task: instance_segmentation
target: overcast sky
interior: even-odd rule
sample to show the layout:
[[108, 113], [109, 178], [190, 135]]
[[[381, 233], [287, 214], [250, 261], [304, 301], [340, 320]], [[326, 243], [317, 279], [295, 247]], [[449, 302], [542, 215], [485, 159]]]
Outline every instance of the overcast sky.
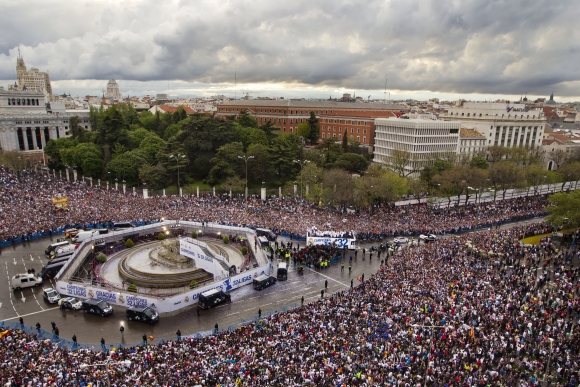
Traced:
[[576, 0], [539, 1], [449, 0], [295, 0], [209, 1], [109, 0], [1, 0], [0, 6], [0, 84], [13, 83], [18, 46], [27, 66], [49, 71], [55, 93], [70, 92], [74, 95], [100, 95], [109, 78], [116, 79], [124, 96], [168, 92], [173, 96], [207, 96], [215, 94], [283, 97], [339, 97], [345, 91], [365, 97], [383, 99], [386, 79], [391, 98], [464, 98], [475, 100], [519, 97], [527, 92], [530, 98], [547, 97], [553, 90], [557, 101], [580, 100], [580, 3]]

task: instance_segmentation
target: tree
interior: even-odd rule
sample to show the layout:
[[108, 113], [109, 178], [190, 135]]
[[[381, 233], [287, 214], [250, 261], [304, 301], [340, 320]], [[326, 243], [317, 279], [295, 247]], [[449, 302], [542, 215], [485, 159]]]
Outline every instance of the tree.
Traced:
[[125, 180], [131, 183], [137, 183], [139, 180], [139, 171], [141, 167], [147, 163], [146, 157], [138, 150], [133, 150], [118, 156], [111, 160], [107, 165], [107, 170], [111, 172], [112, 176], [121, 180]]
[[[247, 156], [252, 156], [255, 158], [248, 163], [248, 178], [249, 184], [261, 184], [261, 182], [266, 182], [271, 183], [276, 182], [277, 178], [276, 173], [271, 161], [271, 155], [269, 147], [263, 144], [258, 143], [250, 145], [247, 151]], [[240, 175], [241, 177], [245, 177], [245, 175]], [[239, 164], [242, 160], [238, 160]]]
[[148, 136], [152, 134], [155, 135], [154, 132], [148, 130], [142, 127], [140, 127], [133, 130], [130, 130], [127, 134], [127, 148], [130, 150], [138, 148], [143, 140]]
[[310, 111], [310, 116], [307, 122], [308, 122], [310, 128], [310, 132], [308, 138], [310, 144], [314, 144], [318, 142], [319, 136], [319, 120], [316, 116], [314, 111]]
[[256, 119], [251, 113], [252, 112], [247, 109], [242, 111], [238, 114], [236, 118], [236, 122], [242, 127], [249, 128], [258, 128], [258, 123]]
[[297, 135], [301, 137], [306, 141], [307, 141], [310, 135], [311, 129], [310, 125], [306, 122], [301, 122], [297, 127], [296, 131]]
[[275, 127], [271, 121], [267, 121], [265, 124], [260, 126], [259, 129], [263, 131], [266, 135], [266, 136], [269, 141], [273, 139], [276, 135], [275, 132], [279, 129]]
[[49, 167], [53, 169], [60, 169], [64, 168], [65, 163], [62, 159], [61, 152], [63, 149], [70, 148], [74, 147], [77, 143], [69, 138], [61, 138], [54, 140], [49, 140], [46, 145], [44, 149], [45, 154], [49, 157]]
[[414, 160], [413, 155], [409, 151], [402, 149], [394, 149], [391, 153], [389, 159], [390, 167], [394, 172], [398, 173], [401, 177], [405, 177], [410, 175], [416, 171], [413, 164]]
[[368, 160], [362, 156], [357, 154], [351, 153], [345, 153], [338, 158], [334, 163], [334, 167], [343, 169], [351, 173], [357, 173], [359, 174], [366, 170], [369, 164]]
[[229, 177], [236, 175], [242, 170], [242, 166], [238, 157], [244, 155], [242, 142], [234, 142], [222, 146], [219, 148], [215, 157], [211, 159], [212, 166], [208, 179], [209, 184], [214, 185], [219, 183]]
[[233, 192], [244, 192], [245, 182], [245, 180], [238, 176], [231, 176], [226, 178], [224, 182], [222, 184], [222, 188], [227, 191], [226, 192], [231, 190]]
[[470, 163], [469, 163], [471, 167], [482, 169], [488, 169], [489, 165], [489, 164], [485, 158], [480, 156], [476, 156], [471, 159]]
[[140, 181], [147, 184], [148, 187], [155, 190], [160, 190], [166, 187], [169, 180], [166, 169], [160, 165], [152, 166], [154, 165], [145, 164], [141, 166], [138, 172], [138, 176]]
[[572, 228], [576, 228], [580, 227], [580, 190], [574, 190], [569, 193], [559, 192], [549, 196], [548, 201], [549, 199], [550, 205], [546, 208], [550, 213], [546, 219], [549, 224], [559, 229], [564, 226]]
[[489, 160], [492, 164], [499, 161], [503, 159], [507, 156], [509, 152], [509, 148], [502, 146], [497, 145], [493, 145], [493, 146], [488, 147], [487, 152]]
[[394, 172], [382, 168], [379, 164], [375, 164], [368, 168], [366, 175], [355, 180], [355, 200], [361, 205], [371, 205], [396, 201], [407, 192], [407, 180]]
[[408, 179], [407, 182], [408, 189], [408, 193], [414, 195], [415, 199], [420, 203], [420, 199], [428, 195], [429, 187], [427, 183], [423, 179], [417, 178], [412, 179]]
[[86, 132], [86, 131], [83, 127], [79, 125], [79, 118], [75, 116], [69, 118], [69, 126], [72, 140], [78, 139], [80, 141], [84, 141], [84, 136]]
[[345, 153], [348, 152], [349, 147], [348, 144], [348, 135], [345, 133], [342, 137], [342, 148]]
[[340, 204], [344, 205], [353, 203], [354, 199], [354, 190], [355, 186], [353, 178], [347, 171], [340, 169], [331, 169], [323, 172], [323, 188], [322, 196], [325, 201], [329, 201], [336, 204]]
[[148, 163], [154, 165], [158, 163], [159, 159], [158, 154], [164, 150], [166, 146], [166, 142], [160, 137], [153, 133], [149, 133], [141, 142], [138, 149], [142, 151], [145, 156]]
[[60, 151], [63, 163], [69, 165], [75, 165], [79, 173], [89, 177], [98, 178], [102, 173], [103, 168], [102, 157], [102, 153], [100, 147], [92, 143], [81, 143], [69, 148], [64, 148]]
[[503, 190], [502, 198], [505, 199], [506, 191], [509, 189], [521, 188], [525, 186], [525, 180], [524, 175], [516, 163], [510, 160], [501, 160], [492, 164], [489, 169], [489, 176], [490, 182], [495, 191], [494, 196], [494, 201], [496, 197], [498, 189]]
[[562, 165], [556, 172], [559, 176], [562, 185], [561, 189], [563, 190], [566, 183], [567, 182], [577, 181], [580, 180], [580, 161], [573, 160], [569, 160]]

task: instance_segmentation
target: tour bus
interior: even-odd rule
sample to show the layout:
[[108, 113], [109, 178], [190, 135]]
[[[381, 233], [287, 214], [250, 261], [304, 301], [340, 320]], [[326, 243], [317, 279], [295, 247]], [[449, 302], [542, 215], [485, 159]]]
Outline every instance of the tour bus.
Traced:
[[342, 237], [338, 237], [324, 236], [332, 234], [329, 232], [322, 232], [320, 231], [316, 233], [321, 236], [312, 235], [309, 233], [307, 233], [307, 245], [317, 245], [334, 246], [338, 248], [342, 248], [346, 247], [350, 250], [356, 249], [356, 235], [353, 233], [344, 233]]

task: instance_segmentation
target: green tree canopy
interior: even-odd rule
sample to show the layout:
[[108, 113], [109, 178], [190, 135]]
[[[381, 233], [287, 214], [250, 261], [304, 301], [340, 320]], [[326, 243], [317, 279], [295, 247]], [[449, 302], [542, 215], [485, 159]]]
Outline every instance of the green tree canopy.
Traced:
[[251, 112], [246, 109], [242, 111], [238, 114], [236, 118], [236, 122], [242, 127], [247, 128], [258, 128], [258, 123], [256, 119], [251, 113]]
[[[224, 145], [219, 148], [215, 157], [210, 160], [213, 166], [210, 171], [208, 180], [209, 184], [214, 185], [223, 181], [228, 177], [232, 177], [239, 173], [243, 161], [237, 157], [243, 155], [243, 146], [241, 142], [234, 142]], [[247, 162], [251, 164], [251, 161]]]
[[550, 204], [547, 209], [550, 213], [546, 219], [548, 223], [557, 228], [576, 228], [580, 227], [580, 190], [574, 190], [569, 193], [559, 192], [552, 195], [548, 198]]
[[470, 166], [481, 169], [488, 169], [489, 165], [489, 164], [485, 158], [481, 156], [474, 156], [470, 162]]
[[368, 160], [362, 156], [357, 154], [351, 153], [345, 153], [338, 157], [338, 159], [334, 163], [334, 167], [337, 168], [343, 169], [351, 173], [355, 173], [359, 174], [366, 170], [369, 164]]

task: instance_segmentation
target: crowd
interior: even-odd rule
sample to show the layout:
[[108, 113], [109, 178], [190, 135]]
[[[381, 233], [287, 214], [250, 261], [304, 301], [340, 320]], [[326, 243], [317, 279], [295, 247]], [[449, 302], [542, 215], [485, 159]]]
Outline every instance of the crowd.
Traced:
[[[580, 257], [577, 250], [557, 249], [550, 243], [522, 247], [517, 240], [523, 236], [524, 226], [506, 230], [472, 233], [398, 250], [387, 256], [379, 271], [355, 287], [284, 313], [276, 314], [230, 332], [224, 332], [200, 339], [185, 338], [160, 344], [117, 349], [108, 354], [84, 349], [71, 351], [47, 340], [41, 341], [21, 331], [8, 331], [0, 340], [0, 378], [9, 386], [94, 386], [108, 377], [112, 386], [372, 386], [422, 386], [426, 380], [426, 386], [538, 386], [540, 382], [555, 386], [577, 386], [580, 361], [580, 336], [575, 326], [580, 309], [577, 261]], [[107, 367], [97, 365], [106, 362], [118, 363]]]
[[[457, 207], [439, 211], [426, 205], [415, 205], [400, 207], [380, 205], [353, 212], [331, 206], [320, 206], [294, 198], [272, 198], [265, 201], [253, 199], [231, 198], [227, 195], [185, 196], [156, 196], [145, 199], [141, 196], [93, 187], [81, 181], [71, 182], [59, 180], [22, 171], [18, 175], [0, 166], [0, 242], [20, 238], [65, 227], [83, 227], [91, 224], [115, 221], [155, 221], [163, 218], [167, 219], [212, 222], [231, 225], [244, 225], [269, 228], [278, 232], [304, 237], [308, 228], [323, 230], [349, 230], [348, 233], [355, 233], [358, 240], [373, 240], [395, 235], [444, 234], [474, 229], [479, 226], [489, 227], [523, 217], [529, 217], [544, 213], [547, 203], [544, 196], [533, 196]], [[52, 197], [68, 197], [68, 211], [58, 210], [52, 202]]]

